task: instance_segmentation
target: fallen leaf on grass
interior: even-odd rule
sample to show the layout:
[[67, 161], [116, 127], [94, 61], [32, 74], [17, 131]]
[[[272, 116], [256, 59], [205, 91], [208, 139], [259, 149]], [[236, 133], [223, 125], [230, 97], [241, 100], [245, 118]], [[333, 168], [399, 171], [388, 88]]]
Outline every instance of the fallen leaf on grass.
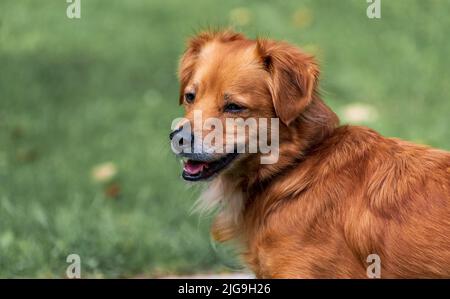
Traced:
[[120, 186], [118, 183], [114, 183], [112, 184], [107, 186], [104, 191], [106, 196], [110, 198], [116, 198], [120, 196], [121, 190]]
[[378, 116], [377, 110], [373, 106], [363, 103], [353, 103], [346, 106], [342, 108], [342, 117], [345, 121], [353, 123], [359, 123], [372, 122], [376, 120]]
[[118, 171], [116, 165], [112, 162], [108, 162], [97, 165], [93, 168], [91, 173], [92, 179], [96, 182], [101, 183], [105, 183], [111, 181], [116, 176]]

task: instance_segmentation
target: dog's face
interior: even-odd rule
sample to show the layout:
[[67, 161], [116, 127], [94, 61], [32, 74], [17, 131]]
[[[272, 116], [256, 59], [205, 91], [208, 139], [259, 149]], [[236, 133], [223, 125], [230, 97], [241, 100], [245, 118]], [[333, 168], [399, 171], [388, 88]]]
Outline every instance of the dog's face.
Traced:
[[[171, 139], [177, 137], [176, 143], [185, 147], [183, 151], [176, 153], [184, 158], [183, 178], [193, 181], [208, 179], [225, 170], [241, 168], [251, 160], [257, 161], [261, 153], [249, 151], [249, 142], [251, 138], [259, 140], [258, 134], [262, 123], [267, 125], [268, 142], [271, 142], [273, 127], [272, 118], [281, 118], [281, 135], [286, 135], [286, 129], [300, 114], [303, 109], [308, 105], [313, 93], [318, 72], [312, 58], [286, 44], [265, 40], [256, 41], [247, 39], [242, 35], [227, 31], [216, 33], [203, 33], [192, 39], [181, 60], [179, 72], [180, 80], [180, 103], [185, 107], [185, 117], [171, 134]], [[245, 129], [244, 124], [256, 124], [256, 130]], [[239, 126], [244, 129], [243, 134], [239, 134]], [[205, 143], [208, 138], [211, 142]], [[265, 118], [265, 123], [261, 122]]]

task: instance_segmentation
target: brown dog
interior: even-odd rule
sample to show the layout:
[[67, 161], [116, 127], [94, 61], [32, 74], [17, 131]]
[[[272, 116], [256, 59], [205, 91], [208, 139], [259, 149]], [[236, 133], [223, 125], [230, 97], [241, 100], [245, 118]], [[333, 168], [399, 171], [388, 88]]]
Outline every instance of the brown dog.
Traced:
[[[243, 258], [259, 278], [305, 278], [338, 277], [365, 278], [368, 265], [367, 256], [377, 254], [381, 262], [381, 277], [450, 277], [450, 153], [382, 136], [368, 128], [353, 126], [338, 126], [338, 118], [322, 101], [317, 92], [319, 69], [313, 58], [287, 43], [263, 39], [251, 40], [238, 33], [224, 31], [202, 33], [190, 40], [188, 47], [181, 60], [179, 72], [181, 84], [180, 102], [186, 108], [186, 119], [191, 123], [195, 109], [201, 111], [204, 118], [214, 117], [223, 121], [227, 118], [279, 118], [279, 160], [273, 164], [260, 164], [259, 153], [247, 154], [185, 155], [184, 179], [193, 181], [209, 179], [208, 188], [200, 198], [209, 206], [218, 204], [220, 210], [212, 226], [212, 234], [217, 241], [238, 239], [244, 247]], [[171, 139], [181, 132], [179, 128], [171, 134]]]

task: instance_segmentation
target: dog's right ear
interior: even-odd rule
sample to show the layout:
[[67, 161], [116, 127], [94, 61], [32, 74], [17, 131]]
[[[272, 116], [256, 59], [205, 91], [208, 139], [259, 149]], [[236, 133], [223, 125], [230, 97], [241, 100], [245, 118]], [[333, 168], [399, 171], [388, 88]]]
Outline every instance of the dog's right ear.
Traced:
[[286, 43], [269, 40], [259, 39], [256, 46], [257, 53], [265, 70], [270, 74], [270, 78], [269, 87], [271, 94], [275, 111], [277, 115], [284, 124], [288, 125], [294, 121], [311, 102], [316, 89], [319, 73], [318, 67], [313, 57]]
[[180, 82], [180, 93], [179, 102], [180, 106], [183, 103], [184, 91], [188, 83], [194, 72], [197, 58], [205, 44], [214, 40], [222, 43], [245, 39], [245, 35], [229, 30], [222, 31], [205, 31], [198, 34], [189, 40], [185, 51], [180, 60], [178, 74]]

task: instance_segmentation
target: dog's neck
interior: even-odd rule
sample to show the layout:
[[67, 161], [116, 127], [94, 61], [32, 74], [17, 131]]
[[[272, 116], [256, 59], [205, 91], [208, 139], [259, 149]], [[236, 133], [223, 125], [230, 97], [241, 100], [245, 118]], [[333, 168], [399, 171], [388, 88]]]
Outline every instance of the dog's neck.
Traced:
[[295, 167], [308, 156], [311, 151], [331, 135], [338, 125], [339, 119], [335, 114], [317, 95], [298, 119], [288, 126], [280, 127], [280, 146], [278, 162], [273, 164], [261, 164], [249, 159], [244, 167], [242, 173], [225, 174], [220, 176], [210, 183], [207, 190], [203, 193], [199, 201], [207, 209], [219, 206], [219, 212], [212, 226], [212, 236], [219, 241], [225, 241], [237, 237], [240, 232], [240, 225], [246, 204], [251, 200], [252, 194], [263, 193], [268, 183], [276, 179], [290, 168]]
[[[336, 114], [316, 95], [311, 103], [299, 117], [293, 123], [288, 126], [281, 124], [280, 130], [279, 147], [279, 158], [276, 164], [262, 164], [249, 160], [244, 172], [240, 174], [243, 191], [251, 190], [254, 188], [260, 188], [279, 175], [283, 173], [289, 168], [294, 167], [307, 158], [308, 154], [312, 151], [332, 134], [339, 124], [339, 120]], [[236, 181], [236, 174], [234, 173], [229, 179]], [[259, 157], [254, 157], [254, 159], [259, 159]]]

